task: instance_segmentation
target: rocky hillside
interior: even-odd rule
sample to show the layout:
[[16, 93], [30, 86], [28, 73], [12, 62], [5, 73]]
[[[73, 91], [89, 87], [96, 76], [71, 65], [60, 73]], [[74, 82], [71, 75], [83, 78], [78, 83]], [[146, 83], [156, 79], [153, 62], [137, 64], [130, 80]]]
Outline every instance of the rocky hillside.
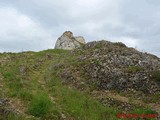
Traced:
[[[143, 115], [155, 114], [157, 120], [160, 113], [160, 59], [153, 55], [146, 53], [139, 52], [133, 48], [129, 48], [124, 44], [119, 42], [115, 43], [104, 41], [93, 42], [82, 44], [77, 48], [71, 51], [58, 49], [36, 52], [27, 52], [15, 54], [16, 53], [8, 53], [0, 54], [0, 91], [1, 89], [0, 98], [0, 119], [21, 120], [27, 119], [32, 120], [46, 119], [47, 120], [118, 120], [117, 114], [119, 113]], [[139, 117], [138, 119], [143, 119]]]
[[[110, 92], [115, 95], [111, 97], [116, 96], [115, 93], [119, 95], [120, 94], [130, 99], [135, 99], [134, 103], [136, 104], [143, 105], [143, 103], [150, 103], [149, 106], [160, 113], [159, 97], [160, 99], [160, 59], [156, 56], [146, 53], [140, 52], [133, 48], [129, 48], [124, 44], [120, 42], [114, 43], [108, 41], [104, 41], [92, 42], [86, 44], [82, 47], [71, 52], [71, 56], [77, 56], [72, 63], [68, 64], [69, 65], [64, 64], [56, 65], [55, 68], [65, 66], [59, 75], [64, 81], [64, 83], [71, 84], [80, 90], [84, 91], [90, 89], [91, 93], [97, 91], [102, 94]], [[109, 105], [110, 101], [105, 100], [106, 94], [101, 98], [102, 102], [107, 101]], [[130, 104], [126, 105], [126, 110], [133, 109]]]
[[[155, 56], [150, 54], [144, 53], [138, 51], [133, 48], [129, 48], [127, 47], [122, 43], [113, 43], [106, 41], [100, 41], [98, 42], [92, 42], [88, 43], [81, 48], [76, 50], [71, 53], [76, 54], [80, 54], [80, 56], [76, 59], [77, 63], [82, 63], [79, 67], [78, 65], [79, 70], [83, 70], [84, 74], [88, 77], [87, 83], [90, 84], [95, 83], [99, 90], [100, 89], [110, 90], [129, 91], [140, 91], [144, 93], [145, 94], [155, 94], [160, 92], [160, 88], [159, 86], [160, 82], [158, 77], [159, 75], [156, 76], [155, 74], [159, 74], [160, 68], [160, 60], [159, 58]], [[88, 62], [87, 64], [84, 62]]]

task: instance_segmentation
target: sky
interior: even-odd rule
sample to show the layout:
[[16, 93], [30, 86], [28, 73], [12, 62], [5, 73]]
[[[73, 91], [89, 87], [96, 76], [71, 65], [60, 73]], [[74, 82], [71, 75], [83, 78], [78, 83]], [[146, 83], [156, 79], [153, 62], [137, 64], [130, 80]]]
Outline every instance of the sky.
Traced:
[[114, 42], [121, 42], [125, 43], [128, 47], [133, 47], [143, 52], [151, 53], [160, 57], [160, 0], [74, 0], [11, 0], [0, 0], [0, 52], [11, 52], [34, 51], [39, 51], [54, 48], [57, 38], [61, 36], [63, 32], [68, 30], [73, 32], [74, 36], [83, 36], [87, 42], [93, 41], [106, 40]]

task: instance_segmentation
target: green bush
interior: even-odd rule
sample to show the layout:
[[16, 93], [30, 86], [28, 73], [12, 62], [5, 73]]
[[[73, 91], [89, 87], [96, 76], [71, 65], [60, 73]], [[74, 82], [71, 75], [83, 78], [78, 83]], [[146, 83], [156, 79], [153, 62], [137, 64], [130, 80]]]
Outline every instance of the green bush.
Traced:
[[97, 49], [103, 48], [102, 47], [102, 45], [100, 44], [98, 44], [94, 47]]
[[152, 72], [152, 79], [156, 81], [160, 81], [160, 70], [156, 70]]
[[120, 42], [116, 42], [116, 43], [113, 44], [120, 47], [127, 47], [124, 43]]
[[41, 117], [42, 117], [49, 112], [49, 111], [52, 106], [52, 104], [48, 96], [45, 94], [39, 93], [41, 94], [36, 94], [38, 95], [34, 96], [28, 109], [28, 112], [34, 116]]
[[135, 73], [139, 71], [143, 70], [143, 68], [138, 66], [129, 66], [127, 70], [127, 72], [131, 73]]

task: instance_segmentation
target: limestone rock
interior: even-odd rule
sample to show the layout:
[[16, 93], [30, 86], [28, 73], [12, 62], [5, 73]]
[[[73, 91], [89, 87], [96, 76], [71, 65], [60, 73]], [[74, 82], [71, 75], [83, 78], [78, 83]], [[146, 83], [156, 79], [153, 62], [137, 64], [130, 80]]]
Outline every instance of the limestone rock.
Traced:
[[57, 43], [56, 41], [55, 49], [60, 49], [71, 50], [77, 48], [81, 46], [81, 44], [85, 44], [85, 42], [84, 38], [80, 36], [78, 37], [74, 37], [72, 32], [71, 31], [68, 31], [64, 32], [62, 36], [58, 38]]
[[62, 34], [64, 35], [71, 39], [73, 38], [73, 33], [69, 31], [67, 31]]
[[79, 42], [83, 44], [86, 44], [85, 39], [81, 36], [76, 37], [74, 38]]

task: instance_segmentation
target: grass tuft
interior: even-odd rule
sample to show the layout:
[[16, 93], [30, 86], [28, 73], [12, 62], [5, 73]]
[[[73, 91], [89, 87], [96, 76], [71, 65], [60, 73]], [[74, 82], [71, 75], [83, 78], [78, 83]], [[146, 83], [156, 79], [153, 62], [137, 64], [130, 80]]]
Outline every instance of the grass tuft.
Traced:
[[46, 115], [49, 111], [52, 105], [52, 104], [49, 98], [46, 94], [42, 93], [41, 93], [39, 94], [38, 94], [34, 96], [28, 109], [28, 112], [32, 115], [38, 117], [42, 117]]

